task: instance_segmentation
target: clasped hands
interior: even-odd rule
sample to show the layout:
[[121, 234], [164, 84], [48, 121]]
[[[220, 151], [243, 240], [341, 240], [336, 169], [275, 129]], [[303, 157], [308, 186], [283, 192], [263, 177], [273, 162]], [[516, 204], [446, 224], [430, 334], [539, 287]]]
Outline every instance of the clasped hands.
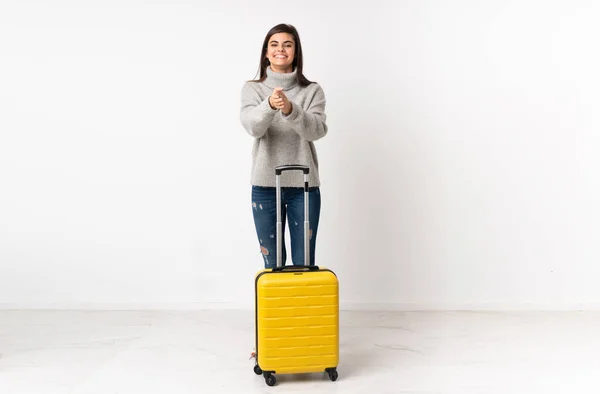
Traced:
[[272, 94], [269, 98], [269, 103], [273, 109], [277, 109], [281, 110], [283, 114], [287, 116], [291, 113], [292, 109], [292, 105], [285, 94], [282, 88], [275, 88]]

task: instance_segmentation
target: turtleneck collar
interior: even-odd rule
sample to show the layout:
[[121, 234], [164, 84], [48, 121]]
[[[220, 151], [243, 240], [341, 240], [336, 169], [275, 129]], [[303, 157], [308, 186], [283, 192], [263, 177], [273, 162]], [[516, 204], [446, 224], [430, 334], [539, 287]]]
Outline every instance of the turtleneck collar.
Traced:
[[266, 69], [267, 77], [264, 81], [265, 85], [269, 86], [271, 88], [281, 87], [285, 90], [292, 88], [298, 84], [297, 75], [297, 71], [295, 68], [293, 72], [287, 73], [283, 73], [275, 72], [271, 70], [270, 65]]

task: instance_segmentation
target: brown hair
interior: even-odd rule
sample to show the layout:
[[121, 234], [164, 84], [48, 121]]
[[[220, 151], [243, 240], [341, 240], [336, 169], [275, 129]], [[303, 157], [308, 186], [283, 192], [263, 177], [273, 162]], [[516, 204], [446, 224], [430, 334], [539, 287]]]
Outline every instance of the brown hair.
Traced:
[[263, 82], [267, 76], [266, 68], [270, 65], [270, 62], [266, 56], [267, 52], [268, 43], [271, 36], [278, 33], [287, 33], [293, 36], [295, 43], [295, 50], [294, 59], [292, 66], [296, 71], [298, 82], [300, 86], [307, 86], [314, 82], [308, 80], [303, 73], [303, 61], [301, 41], [298, 33], [295, 27], [289, 24], [278, 24], [269, 30], [264, 39], [260, 56], [259, 71], [259, 79], [252, 80], [251, 82]]

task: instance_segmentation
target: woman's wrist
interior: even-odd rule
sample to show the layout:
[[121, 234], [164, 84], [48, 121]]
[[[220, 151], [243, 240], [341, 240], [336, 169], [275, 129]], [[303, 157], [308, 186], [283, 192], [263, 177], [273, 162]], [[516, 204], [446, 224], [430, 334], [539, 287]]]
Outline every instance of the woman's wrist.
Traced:
[[290, 101], [289, 110], [288, 112], [285, 112], [282, 110], [283, 115], [287, 116], [290, 115], [293, 109], [292, 103]]
[[277, 110], [277, 108], [276, 108], [272, 105], [271, 100], [272, 96], [269, 96], [268, 101], [268, 103], [272, 110]]

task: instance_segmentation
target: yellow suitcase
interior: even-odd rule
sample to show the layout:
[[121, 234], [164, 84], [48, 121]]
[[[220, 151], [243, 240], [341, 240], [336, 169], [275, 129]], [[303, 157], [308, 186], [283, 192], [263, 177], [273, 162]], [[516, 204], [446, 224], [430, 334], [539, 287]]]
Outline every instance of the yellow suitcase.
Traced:
[[[255, 277], [255, 361], [254, 372], [258, 375], [263, 375], [267, 385], [272, 386], [276, 383], [275, 374], [313, 373], [320, 372], [327, 373], [331, 381], [335, 381], [338, 376], [337, 368], [339, 359], [339, 290], [338, 279], [334, 272], [323, 267], [309, 265], [308, 218], [308, 166], [288, 165], [276, 167], [277, 223], [277, 267], [273, 269], [262, 269]], [[289, 170], [302, 170], [304, 174], [305, 219], [304, 228], [305, 266], [281, 266], [281, 258], [283, 235], [281, 216], [280, 185], [279, 177], [282, 172]]]

